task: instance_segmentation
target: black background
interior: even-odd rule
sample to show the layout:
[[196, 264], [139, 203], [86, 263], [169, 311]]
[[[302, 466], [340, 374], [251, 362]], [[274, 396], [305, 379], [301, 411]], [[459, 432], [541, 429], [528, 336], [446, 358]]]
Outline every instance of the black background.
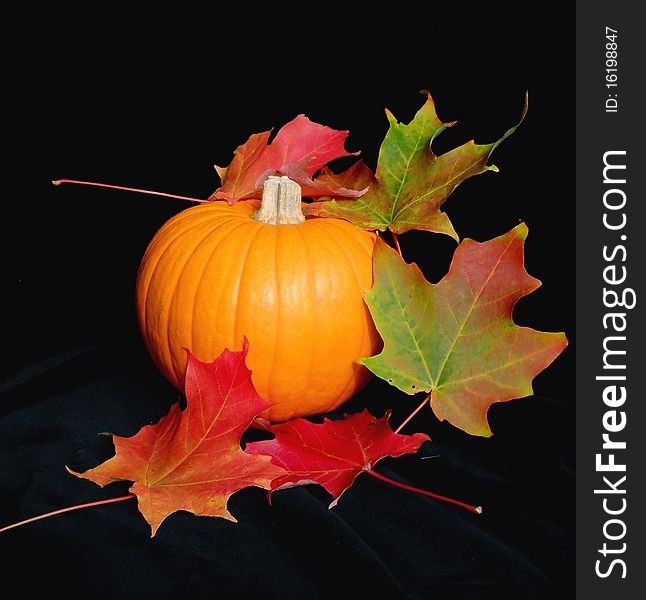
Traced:
[[[573, 112], [572, 51], [562, 40], [558, 66], [544, 51], [574, 20], [541, 6], [517, 15], [496, 8], [480, 15], [457, 14], [435, 19], [411, 10], [373, 16], [375, 23], [322, 14], [293, 23], [277, 12], [250, 22], [241, 15], [165, 15], [164, 24], [119, 15], [70, 23], [60, 14], [55, 28], [38, 40], [38, 58], [19, 74], [8, 125], [14, 133], [5, 196], [6, 220], [3, 255], [5, 289], [2, 422], [2, 524], [68, 505], [124, 494], [128, 485], [104, 490], [66, 474], [64, 464], [83, 471], [111, 455], [109, 439], [95, 436], [102, 430], [129, 436], [164, 414], [177, 395], [151, 366], [135, 326], [133, 292], [138, 263], [150, 238], [164, 221], [187, 206], [185, 202], [100, 189], [51, 185], [50, 180], [65, 177], [206, 197], [220, 184], [212, 164], [227, 165], [234, 149], [252, 133], [277, 128], [300, 113], [336, 129], [350, 129], [347, 149], [358, 150], [373, 169], [386, 128], [385, 106], [407, 123], [424, 101], [419, 89], [430, 89], [442, 120], [459, 122], [437, 139], [437, 153], [473, 138], [481, 144], [496, 140], [520, 118], [525, 90], [529, 91], [529, 112], [522, 126], [495, 151], [492, 162], [501, 169], [465, 181], [444, 205], [459, 235], [482, 241], [503, 234], [523, 219], [529, 226], [525, 266], [544, 286], [516, 305], [515, 322], [546, 331], [566, 330], [571, 347], [534, 381], [535, 397], [491, 407], [492, 440], [474, 439], [424, 413], [408, 431], [425, 431], [435, 440], [417, 456], [383, 461], [383, 472], [411, 484], [486, 506], [481, 518], [361, 478], [331, 512], [326, 494], [313, 486], [279, 493], [269, 509], [260, 490], [244, 490], [229, 503], [240, 524], [176, 513], [166, 521], [152, 542], [133, 504], [124, 503], [61, 516], [0, 535], [10, 557], [9, 575], [28, 569], [43, 576], [20, 579], [28, 591], [42, 585], [87, 597], [115, 598], [240, 597], [342, 597], [347, 586], [393, 598], [492, 598], [506, 591], [522, 598], [573, 598], [574, 290]], [[405, 256], [418, 263], [430, 281], [438, 281], [448, 268], [455, 242], [444, 236], [411, 231], [400, 238]], [[350, 411], [369, 406], [376, 415], [392, 406], [396, 425], [417, 403], [378, 381], [343, 408]]]

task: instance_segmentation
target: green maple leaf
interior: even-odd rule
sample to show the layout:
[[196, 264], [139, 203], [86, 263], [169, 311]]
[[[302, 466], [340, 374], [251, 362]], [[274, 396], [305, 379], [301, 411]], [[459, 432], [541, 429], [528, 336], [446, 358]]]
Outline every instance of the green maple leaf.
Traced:
[[[411, 229], [418, 229], [447, 234], [460, 241], [447, 215], [441, 211], [442, 204], [459, 184], [470, 177], [490, 170], [497, 171], [495, 165], [486, 165], [491, 153], [501, 142], [515, 131], [518, 125], [511, 128], [496, 142], [483, 145], [475, 144], [473, 140], [437, 157], [432, 150], [432, 142], [446, 128], [455, 123], [444, 123], [437, 117], [434, 101], [427, 91], [428, 96], [426, 102], [408, 125], [397, 122], [396, 118], [387, 110], [389, 129], [380, 149], [376, 177], [366, 194], [355, 200], [329, 200], [311, 203], [306, 210], [308, 215], [343, 218], [364, 229], [383, 231], [389, 229], [396, 233], [402, 233]], [[325, 175], [327, 183], [353, 185], [347, 171], [334, 177], [328, 171]], [[528, 103], [526, 98], [521, 123], [526, 113]]]
[[466, 238], [457, 247], [448, 273], [438, 284], [428, 283], [416, 265], [404, 263], [398, 254], [379, 238], [374, 253], [374, 286], [366, 294], [366, 300], [377, 328], [384, 341], [383, 351], [379, 355], [359, 360], [371, 371], [406, 393], [430, 392], [430, 404], [436, 416], [474, 435], [491, 436], [486, 414], [490, 404], [531, 395], [533, 378], [553, 361], [567, 345], [565, 334], [541, 332], [514, 324], [512, 318], [513, 307], [517, 300], [538, 288], [541, 283], [524, 270], [523, 252], [528, 227], [521, 223], [505, 235], [483, 243]]

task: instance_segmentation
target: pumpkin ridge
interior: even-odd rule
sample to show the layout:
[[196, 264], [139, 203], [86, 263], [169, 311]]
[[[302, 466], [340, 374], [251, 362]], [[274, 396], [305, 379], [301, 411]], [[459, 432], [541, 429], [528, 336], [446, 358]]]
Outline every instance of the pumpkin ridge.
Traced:
[[[235, 308], [233, 319], [233, 331], [234, 343], [238, 340], [238, 320], [240, 299], [240, 295], [242, 287], [243, 279], [247, 267], [247, 263], [253, 244], [254, 244], [263, 228], [262, 226], [256, 226], [255, 230], [251, 236], [244, 257], [240, 263], [239, 277], [236, 278], [238, 282], [238, 287], [234, 304]], [[251, 225], [257, 225], [257, 222], [251, 221]], [[242, 332], [242, 336], [248, 335], [248, 332]], [[218, 301], [215, 305], [217, 310]]]
[[[235, 232], [239, 232], [241, 228], [248, 224], [247, 220], [243, 218], [228, 231], [217, 240], [203, 263], [193, 294], [191, 313], [190, 333], [191, 347], [195, 353], [197, 350], [195, 339], [196, 328], [194, 323], [195, 309], [196, 304], [204, 279], [204, 275], [209, 268], [217, 252], [224, 242], [231, 242], [231, 237]], [[218, 289], [219, 293], [217, 299], [213, 301], [214, 312], [217, 312], [217, 308], [219, 304], [222, 290]], [[208, 355], [205, 360], [213, 360], [215, 356]], [[221, 224], [212, 231], [219, 231], [221, 228]]]
[[[334, 218], [325, 218], [325, 225], [335, 227], [339, 231], [344, 233], [346, 237], [350, 238], [354, 242], [356, 246], [360, 247], [369, 257], [372, 263], [373, 252], [374, 246], [374, 239], [370, 249], [365, 248], [365, 247], [357, 238], [354, 234], [355, 233], [350, 231], [344, 226], [346, 222], [348, 225], [352, 225], [350, 223]], [[362, 233], [365, 231], [357, 229], [357, 233]]]
[[[365, 304], [363, 297], [364, 290], [361, 282], [361, 278], [357, 272], [356, 266], [354, 261], [346, 249], [344, 245], [333, 236], [328, 236], [329, 241], [330, 240], [340, 248], [343, 255], [349, 264], [354, 275], [356, 285], [363, 303]], [[362, 328], [361, 333], [361, 338], [357, 344], [357, 348], [360, 349], [364, 344], [367, 332], [365, 328]]]
[[[220, 232], [226, 225], [232, 222], [228, 220], [213, 227], [211, 224], [205, 235], [203, 235], [183, 261], [178, 274], [172, 287], [172, 292], [168, 302], [168, 308], [166, 314], [166, 325], [165, 323], [166, 334], [164, 338], [165, 345], [167, 346], [170, 357], [170, 364], [179, 382], [183, 381], [183, 371], [177, 364], [176, 356], [171, 347], [171, 332], [170, 330], [176, 295], [179, 288], [179, 283], [187, 266], [198, 249], [201, 246], [213, 235]], [[228, 233], [239, 226], [239, 223], [235, 223]], [[222, 239], [226, 238], [225, 234]], [[217, 242], [216, 247], [220, 244]]]
[[[348, 390], [349, 389], [355, 385], [355, 381], [354, 377], [350, 377], [347, 381], [345, 386], [343, 387], [341, 391], [337, 396], [333, 403], [333, 406], [337, 406], [339, 403], [339, 399], [345, 397], [346, 394]], [[361, 339], [365, 339], [365, 336]]]
[[[143, 308], [143, 319], [141, 323], [141, 328], [145, 336], [148, 337], [148, 316], [149, 312], [146, 308], [150, 286], [152, 282], [160, 264], [166, 254], [180, 238], [184, 236], [187, 230], [187, 226], [181, 227], [182, 222], [189, 218], [195, 218], [195, 212], [189, 208], [186, 212], [191, 211], [191, 215], [188, 217], [182, 213], [166, 222], [158, 232], [144, 254], [141, 265], [146, 264], [150, 254], [160, 246], [163, 248], [154, 265], [147, 280], [142, 282], [142, 287], [139, 291], [138, 295], [142, 298]], [[212, 219], [212, 215], [205, 214], [205, 218], [196, 225], [191, 225], [188, 229], [199, 226]], [[179, 228], [179, 233], [167, 241], [162, 237]], [[140, 265], [137, 279], [139, 280], [143, 273]], [[195, 207], [197, 210], [201, 207]], [[183, 215], [183, 218], [177, 218]]]
[[[269, 370], [270, 373], [274, 372], [276, 361], [276, 349], [278, 345], [278, 332], [280, 331], [281, 309], [281, 302], [278, 263], [278, 240], [281, 227], [279, 226], [274, 226], [274, 272], [276, 307], [277, 312], [274, 329], [273, 341], [271, 354], [272, 358], [271, 368]], [[270, 399], [272, 396], [272, 379], [269, 377], [267, 388], [267, 394]]]
[[[148, 308], [148, 304], [150, 287], [166, 255], [170, 250], [185, 234], [187, 230], [186, 227], [180, 227], [179, 223], [174, 220], [166, 231], [170, 231], [171, 226], [174, 230], [178, 228], [181, 230], [170, 241], [166, 242], [162, 245], [162, 239], [158, 239], [158, 243], [154, 245], [156, 250], [157, 246], [162, 246], [161, 254], [156, 258], [155, 263], [147, 280], [142, 283], [142, 288], [140, 292], [143, 308], [143, 317], [141, 327], [147, 340], [151, 343], [150, 336], [147, 332], [150, 330], [148, 321], [150, 312]], [[159, 234], [165, 233], [163, 225]], [[151, 245], [152, 247], [156, 240], [154, 239]]]
[[313, 259], [308, 245], [307, 238], [304, 234], [301, 228], [297, 226], [294, 230], [298, 235], [301, 240], [305, 255], [308, 274], [308, 278], [310, 290], [310, 318], [309, 316], [311, 339], [312, 340], [308, 367], [306, 372], [307, 374], [306, 380], [310, 380], [310, 377], [313, 370], [314, 362], [316, 355], [316, 348], [317, 330], [317, 322], [315, 312], [316, 287], [314, 281], [316, 266]]
[[[176, 215], [168, 219], [155, 234], [156, 242], [149, 245], [144, 254], [142, 261], [146, 260], [150, 254], [170, 231], [175, 229], [188, 219], [195, 220], [198, 214], [201, 218], [199, 221], [191, 225], [192, 228], [200, 225], [205, 222], [214, 218], [213, 209], [210, 208], [212, 203], [208, 204], [203, 204], [187, 209]], [[241, 213], [231, 213], [230, 215], [226, 215], [230, 220], [245, 216]]]

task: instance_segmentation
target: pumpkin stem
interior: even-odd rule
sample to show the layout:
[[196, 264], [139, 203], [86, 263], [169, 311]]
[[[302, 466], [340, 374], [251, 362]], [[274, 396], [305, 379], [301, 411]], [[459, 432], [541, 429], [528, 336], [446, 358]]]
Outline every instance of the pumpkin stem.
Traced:
[[286, 176], [268, 176], [264, 183], [260, 209], [254, 212], [252, 216], [255, 220], [267, 224], [277, 225], [302, 223], [306, 220], [301, 209], [301, 188], [299, 184]]

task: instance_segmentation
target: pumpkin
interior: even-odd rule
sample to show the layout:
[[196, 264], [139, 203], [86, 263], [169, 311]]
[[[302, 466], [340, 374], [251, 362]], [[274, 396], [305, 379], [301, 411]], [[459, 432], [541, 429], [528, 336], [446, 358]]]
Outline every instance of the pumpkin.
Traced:
[[299, 185], [285, 177], [271, 177], [265, 181], [262, 200], [242, 200], [231, 206], [221, 201], [209, 202], [184, 210], [165, 223], [152, 239], [141, 262], [136, 285], [136, 305], [139, 324], [146, 345], [156, 365], [173, 385], [183, 391], [188, 348], [200, 361], [212, 361], [225, 349], [241, 351], [245, 337], [249, 342], [247, 362], [257, 392], [272, 405], [261, 415], [273, 422], [330, 411], [360, 390], [369, 380], [370, 372], [355, 360], [378, 353], [382, 344], [362, 295], [372, 284], [372, 254], [376, 235], [337, 218], [303, 218]]

